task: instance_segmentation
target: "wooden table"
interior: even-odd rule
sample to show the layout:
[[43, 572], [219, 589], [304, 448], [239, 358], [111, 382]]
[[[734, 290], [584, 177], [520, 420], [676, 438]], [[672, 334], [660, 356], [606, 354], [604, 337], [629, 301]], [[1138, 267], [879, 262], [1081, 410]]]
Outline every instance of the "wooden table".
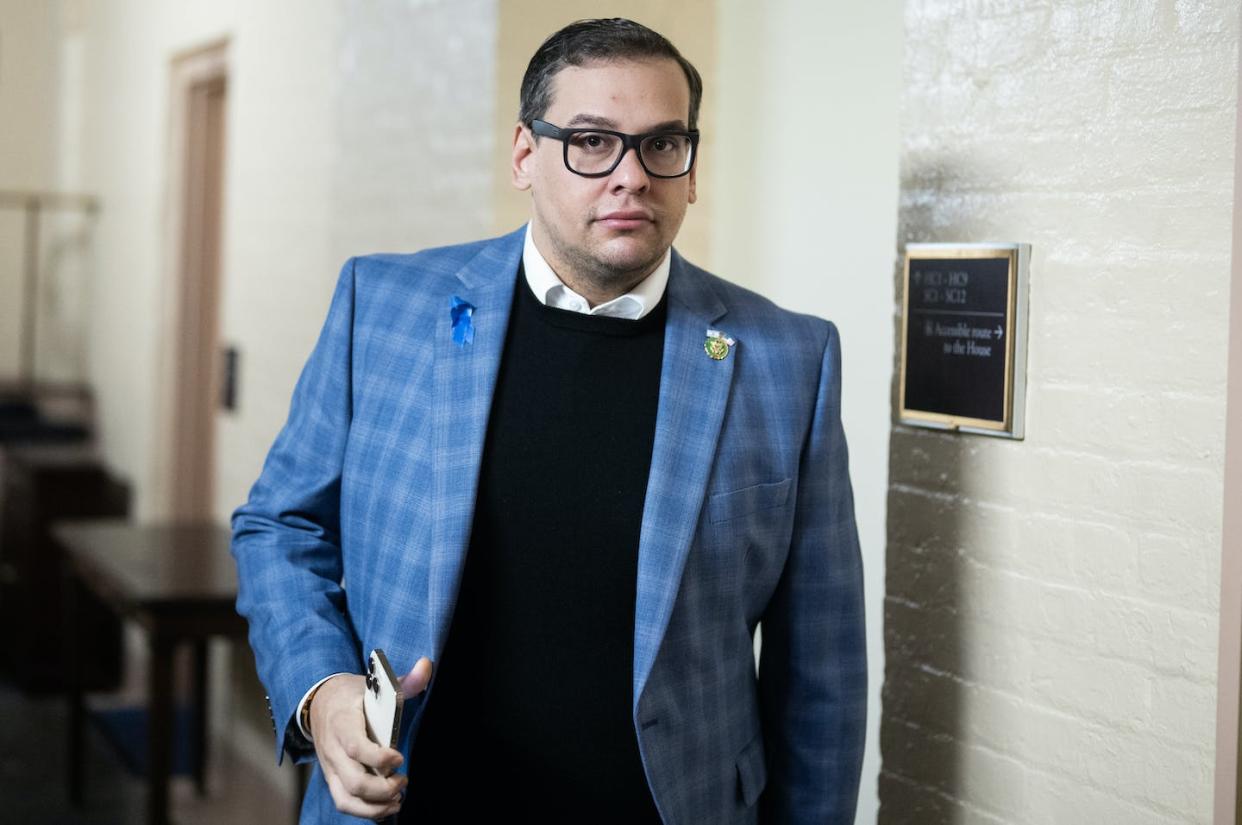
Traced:
[[122, 520], [61, 523], [51, 531], [65, 551], [66, 592], [65, 661], [69, 670], [70, 732], [68, 781], [71, 801], [80, 804], [82, 799], [85, 713], [81, 685], [75, 666], [81, 659], [75, 594], [79, 585], [100, 597], [117, 612], [139, 623], [146, 631], [150, 655], [149, 665], [147, 778], [148, 791], [146, 823], [164, 825], [168, 822], [168, 787], [172, 764], [174, 708], [173, 695], [173, 659], [176, 648], [184, 642], [192, 645], [195, 663], [192, 690], [197, 753], [195, 780], [200, 795], [205, 792], [208, 639], [213, 636], [244, 639], [248, 626], [233, 608], [237, 593], [236, 569], [229, 552], [230, 530], [212, 524], [192, 525], [140, 526]]

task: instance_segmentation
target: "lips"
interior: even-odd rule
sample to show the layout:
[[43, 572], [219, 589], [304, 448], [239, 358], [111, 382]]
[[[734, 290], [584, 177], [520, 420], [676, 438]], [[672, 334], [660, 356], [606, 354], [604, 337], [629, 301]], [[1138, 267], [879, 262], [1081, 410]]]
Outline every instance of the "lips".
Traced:
[[596, 218], [596, 222], [610, 229], [619, 230], [635, 230], [653, 223], [653, 218], [651, 214], [642, 210], [619, 210], [600, 215]]

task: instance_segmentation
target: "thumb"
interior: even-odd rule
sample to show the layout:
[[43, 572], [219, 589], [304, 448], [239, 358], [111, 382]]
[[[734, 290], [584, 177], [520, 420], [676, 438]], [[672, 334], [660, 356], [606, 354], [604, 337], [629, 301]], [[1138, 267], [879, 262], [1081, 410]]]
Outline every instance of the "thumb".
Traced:
[[425, 656], [418, 660], [409, 673], [402, 677], [400, 681], [403, 693], [406, 698], [412, 698], [422, 693], [427, 687], [431, 679], [433, 668], [431, 660]]

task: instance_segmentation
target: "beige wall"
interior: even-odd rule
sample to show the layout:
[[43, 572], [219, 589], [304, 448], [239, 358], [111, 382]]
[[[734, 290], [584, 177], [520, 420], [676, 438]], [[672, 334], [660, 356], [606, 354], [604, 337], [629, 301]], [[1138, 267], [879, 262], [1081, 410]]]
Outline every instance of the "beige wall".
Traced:
[[911, 241], [1023, 241], [1032, 243], [1027, 438], [1017, 442], [896, 427], [892, 435], [881, 822], [1202, 823], [1211, 821], [1230, 251], [1239, 21], [1236, 1], [986, 4], [913, 0], [906, 8], [900, 239]]
[[[675, 4], [653, 0], [631, 0], [621, 3], [598, 0], [573, 0], [551, 3], [540, 0], [507, 0], [499, 3], [499, 36], [495, 66], [496, 80], [494, 131], [499, 137], [494, 150], [493, 171], [495, 212], [493, 230], [496, 234], [509, 231], [530, 218], [529, 196], [512, 188], [510, 175], [512, 136], [517, 117], [521, 78], [532, 54], [547, 36], [576, 19], [625, 16], [644, 24], [667, 36], [703, 76], [706, 89], [698, 126], [704, 134], [699, 150], [702, 169], [712, 165], [715, 140], [715, 103], [710, 92], [716, 85], [716, 0], [689, 0]], [[711, 268], [709, 232], [713, 203], [713, 184], [709, 175], [699, 174], [697, 185], [699, 201], [690, 207], [675, 245], [690, 261]]]
[[176, 55], [220, 39], [229, 40], [230, 76], [225, 184], [222, 337], [240, 347], [243, 361], [239, 411], [219, 417], [217, 511], [222, 519], [240, 499], [257, 469], [319, 324], [335, 272], [327, 254], [333, 144], [332, 97], [335, 5], [327, 3], [157, 3], [132, 1], [87, 5], [84, 36], [82, 132], [76, 145], [83, 158], [79, 186], [100, 196], [104, 204], [97, 233], [90, 369], [98, 394], [102, 443], [108, 463], [134, 483], [137, 518], [152, 519], [162, 514], [161, 444], [156, 436], [163, 410], [162, 358], [171, 345], [170, 332], [160, 324], [172, 289], [165, 258], [171, 230], [168, 169], [170, 63]]
[[866, 750], [856, 822], [862, 825], [876, 821], [880, 704], [884, 657], [882, 629], [885, 518], [890, 410], [894, 241], [896, 233], [898, 130], [902, 20], [899, 0], [848, 4], [787, 0], [759, 4], [743, 0], [726, 0], [719, 7], [718, 82], [708, 91], [717, 105], [719, 134], [709, 168], [713, 187], [712, 258], [718, 274], [764, 293], [785, 307], [834, 320], [841, 332], [843, 348], [843, 419], [850, 450], [850, 468], [864, 567], [870, 689]]
[[0, 189], [46, 189], [55, 183], [58, 73], [54, 56], [58, 50], [61, 22], [56, 3], [33, 3], [22, 0], [0, 0], [0, 120], [5, 126], [0, 134]]

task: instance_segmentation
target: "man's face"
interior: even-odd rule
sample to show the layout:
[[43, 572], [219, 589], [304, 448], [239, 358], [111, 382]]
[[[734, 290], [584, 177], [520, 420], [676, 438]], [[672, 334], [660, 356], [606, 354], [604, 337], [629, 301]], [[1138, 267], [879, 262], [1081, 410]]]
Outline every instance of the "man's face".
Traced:
[[[649, 177], [633, 150], [626, 151], [619, 165], [606, 177], [588, 178], [574, 174], [564, 165], [562, 141], [544, 137], [536, 140], [524, 126], [516, 129], [513, 159], [514, 184], [520, 189], [531, 189], [533, 205], [532, 231], [537, 245], [562, 280], [594, 301], [624, 293], [653, 270], [668, 249], [680, 227], [688, 204], [695, 201], [695, 170], [680, 178], [665, 179]], [[688, 127], [689, 89], [685, 75], [674, 60], [662, 58], [567, 67], [554, 76], [552, 104], [541, 119], [561, 128], [597, 127], [634, 134]]]

